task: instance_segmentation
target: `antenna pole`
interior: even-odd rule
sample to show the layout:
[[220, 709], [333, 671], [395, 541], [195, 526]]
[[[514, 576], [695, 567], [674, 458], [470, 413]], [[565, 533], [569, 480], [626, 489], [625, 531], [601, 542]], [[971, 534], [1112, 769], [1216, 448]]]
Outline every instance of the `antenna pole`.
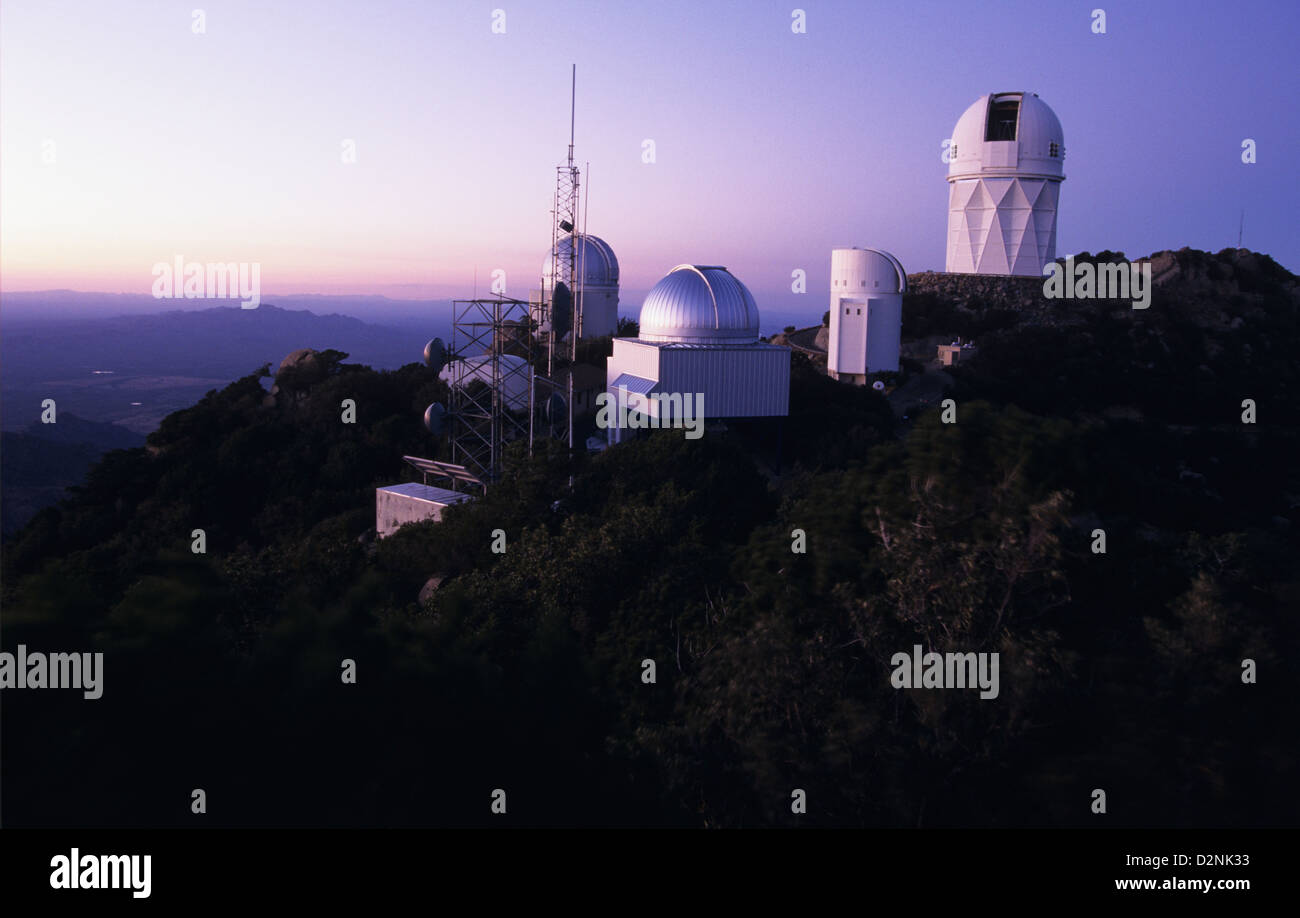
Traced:
[[[589, 161], [585, 165], [587, 177], [587, 184], [583, 190], [583, 201], [581, 210], [582, 222], [581, 230], [583, 241], [581, 252], [582, 259], [579, 268], [578, 289], [585, 294], [585, 257], [588, 240], [587, 235], [587, 206], [589, 202], [590, 179], [589, 170]], [[574, 324], [575, 331], [573, 344], [574, 348], [573, 359], [576, 363], [576, 351], [578, 337], [585, 333], [584, 323], [585, 307], [585, 296], [580, 295], [578, 303], [579, 307]]]
[[543, 278], [542, 298], [549, 316], [550, 330], [548, 334], [548, 380], [554, 376], [555, 327], [554, 302], [554, 292], [560, 277], [558, 249], [557, 226], [559, 208], [558, 191], [553, 199], [552, 244], [551, 275], [548, 293], [546, 279]]
[[571, 126], [570, 143], [568, 149], [568, 162], [571, 167], [573, 163], [574, 133], [574, 122], [576, 102], [576, 63], [572, 65], [571, 80]]
[[[589, 199], [590, 178], [589, 173], [589, 162], [586, 166], [588, 180], [584, 192], [585, 198], [582, 210], [583, 225], [582, 236], [583, 245], [577, 271], [577, 283], [578, 295], [575, 299], [575, 314], [573, 324], [571, 347], [571, 358], [568, 381], [568, 439], [571, 456], [574, 445], [574, 374], [577, 364], [577, 347], [583, 324], [585, 309], [585, 256], [587, 245], [587, 209], [586, 204]], [[572, 476], [570, 476], [570, 485], [572, 488]]]

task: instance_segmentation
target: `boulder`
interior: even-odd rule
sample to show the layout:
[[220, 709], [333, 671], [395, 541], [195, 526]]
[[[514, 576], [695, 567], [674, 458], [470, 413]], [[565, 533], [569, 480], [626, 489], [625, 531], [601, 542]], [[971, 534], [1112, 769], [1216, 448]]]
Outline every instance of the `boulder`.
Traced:
[[281, 362], [275, 376], [275, 382], [271, 389], [271, 395], [275, 396], [284, 391], [301, 391], [306, 389], [325, 378], [328, 372], [317, 351], [308, 347], [292, 351]]
[[427, 579], [418, 594], [418, 602], [422, 607], [432, 598], [434, 594], [445, 581], [447, 579], [447, 575], [443, 573], [436, 573]]

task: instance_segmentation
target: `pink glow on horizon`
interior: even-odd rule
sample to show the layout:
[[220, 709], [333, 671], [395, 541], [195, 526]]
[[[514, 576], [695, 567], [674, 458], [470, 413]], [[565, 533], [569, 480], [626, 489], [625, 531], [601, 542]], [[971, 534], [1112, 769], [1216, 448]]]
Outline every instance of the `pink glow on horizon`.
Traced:
[[[809, 11], [808, 34], [791, 34], [789, 5], [546, 3], [521, 1], [510, 8], [507, 34], [492, 34], [490, 8], [395, 1], [370, 4], [233, 1], [207, 11], [207, 32], [194, 35], [188, 7], [83, 1], [0, 5], [0, 291], [68, 289], [149, 294], [158, 261], [258, 263], [266, 292], [459, 297], [487, 291], [493, 268], [506, 271], [508, 295], [524, 298], [536, 284], [547, 248], [555, 170], [569, 142], [569, 60], [578, 67], [577, 157], [591, 191], [588, 230], [608, 241], [619, 258], [624, 289], [645, 290], [680, 262], [725, 264], [759, 296], [804, 303], [813, 318], [822, 315], [831, 246], [872, 245], [894, 252], [910, 272], [943, 267], [948, 194], [940, 146], [960, 114], [981, 93], [1009, 89], [1036, 90], [1061, 116], [1070, 153], [1062, 192], [1058, 253], [1122, 249], [1132, 257], [1186, 245], [1213, 251], [1235, 243], [1239, 212], [1245, 211], [1245, 245], [1300, 267], [1300, 236], [1288, 151], [1300, 143], [1300, 121], [1287, 117], [1299, 79], [1278, 74], [1299, 14], [1294, 6], [1229, 17], [1167, 1], [1140, 5], [1103, 39], [1089, 32], [1086, 12], [1009, 0], [996, 16], [969, 16], [967, 4], [826, 4]], [[937, 38], [956, 18], [971, 46], [1015, 46], [1013, 55], [952, 55]], [[1136, 93], [1161, 102], [1138, 116], [1113, 104]], [[1239, 163], [1243, 136], [1261, 144], [1258, 164]], [[793, 269], [807, 271], [808, 295], [790, 296]], [[895, 37], [862, 55], [865, 33]], [[646, 138], [657, 144], [654, 163], [641, 159]], [[572, 34], [553, 26], [564, 15], [574, 24]], [[355, 142], [356, 162], [343, 161], [347, 142]]]

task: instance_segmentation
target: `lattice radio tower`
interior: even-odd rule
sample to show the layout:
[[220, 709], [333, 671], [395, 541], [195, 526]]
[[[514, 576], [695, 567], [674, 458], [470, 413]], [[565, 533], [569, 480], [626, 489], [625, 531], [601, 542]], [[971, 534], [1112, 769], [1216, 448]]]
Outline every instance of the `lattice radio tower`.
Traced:
[[[454, 368], [449, 408], [452, 460], [487, 485], [500, 477], [505, 443], [526, 437], [530, 455], [533, 449], [538, 408], [532, 368], [534, 329], [528, 302], [502, 297], [454, 301], [453, 332], [450, 354]], [[542, 278], [541, 296], [547, 328], [547, 381], [554, 380], [556, 349], [564, 347], [563, 334], [557, 334], [556, 289], [563, 283], [568, 292], [568, 321], [559, 321], [569, 328], [567, 390], [564, 397], [569, 450], [573, 450], [574, 414], [573, 367], [582, 330], [585, 246], [579, 229], [581, 175], [574, 158], [576, 64], [571, 73], [570, 140], [565, 163], [557, 167], [552, 226], [551, 272]]]
[[569, 368], [565, 397], [567, 420], [567, 437], [569, 448], [573, 449], [573, 367], [576, 363], [578, 341], [582, 334], [584, 271], [585, 246], [579, 230], [581, 175], [574, 158], [574, 135], [576, 92], [576, 63], [571, 73], [571, 112], [570, 135], [566, 163], [557, 167], [552, 226], [551, 275], [543, 278], [542, 299], [548, 316], [548, 378], [554, 378], [554, 360], [557, 346], [564, 347], [556, 333], [555, 290], [562, 282], [569, 292]]
[[500, 479], [505, 443], [526, 437], [531, 455], [533, 442], [534, 389], [533, 351], [528, 302], [500, 297], [453, 301], [449, 419], [452, 423], [450, 435], [452, 462], [461, 465], [486, 486]]

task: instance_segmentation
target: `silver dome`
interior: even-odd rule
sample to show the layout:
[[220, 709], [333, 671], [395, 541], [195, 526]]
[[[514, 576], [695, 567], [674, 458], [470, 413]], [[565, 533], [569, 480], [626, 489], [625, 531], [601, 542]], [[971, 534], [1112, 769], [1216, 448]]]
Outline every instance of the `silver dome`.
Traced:
[[[612, 248], [602, 239], [590, 234], [578, 236], [579, 241], [575, 271], [583, 272], [585, 287], [617, 287], [619, 282], [619, 266]], [[542, 277], [548, 288], [554, 287], [552, 255], [548, 252], [543, 264]], [[559, 239], [557, 245], [562, 265], [566, 264], [572, 245], [572, 237], [566, 235]]]
[[759, 334], [759, 311], [749, 290], [723, 266], [680, 265], [674, 268], [651, 289], [642, 306], [639, 322], [639, 338], [649, 341], [715, 344], [756, 342]]

